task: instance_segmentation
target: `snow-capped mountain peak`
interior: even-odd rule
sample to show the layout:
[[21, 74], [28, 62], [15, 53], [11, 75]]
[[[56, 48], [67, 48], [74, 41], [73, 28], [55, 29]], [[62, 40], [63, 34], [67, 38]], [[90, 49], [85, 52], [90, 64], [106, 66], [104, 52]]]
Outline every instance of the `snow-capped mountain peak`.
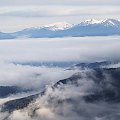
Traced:
[[80, 25], [86, 25], [84, 26], [89, 25], [97, 24], [107, 26], [120, 26], [120, 21], [115, 19], [112, 19], [108, 18], [110, 19], [98, 20], [93, 19], [85, 20], [85, 21], [80, 23]]
[[102, 24], [109, 26], [120, 26], [120, 21], [115, 19], [109, 19], [111, 18], [107, 19], [106, 19], [102, 21]]
[[85, 23], [92, 24], [96, 24], [102, 22], [94, 19], [88, 19], [90, 20], [86, 20]]
[[90, 19], [86, 20], [80, 23], [83, 25], [96, 24], [102, 23], [101, 22], [101, 21], [93, 19]]
[[71, 28], [73, 25], [69, 23], [65, 22], [56, 22], [58, 23], [48, 24], [50, 25], [45, 25], [44, 27], [50, 30], [54, 30], [52, 31], [57, 30], [63, 30]]

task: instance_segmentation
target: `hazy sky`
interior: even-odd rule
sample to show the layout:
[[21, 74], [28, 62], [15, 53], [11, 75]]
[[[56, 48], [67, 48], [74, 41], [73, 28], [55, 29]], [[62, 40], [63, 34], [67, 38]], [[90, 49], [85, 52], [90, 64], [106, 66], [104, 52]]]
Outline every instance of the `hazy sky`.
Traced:
[[22, 29], [26, 27], [30, 27], [39, 26], [52, 23], [55, 22], [61, 22], [78, 23], [82, 20], [94, 18], [96, 19], [115, 18], [120, 19], [120, 14], [119, 16], [120, 10], [120, 1], [118, 0], [73, 0], [13, 0], [0, 0], [0, 31], [15, 31], [19, 29]]
[[15, 1], [11, 0], [0, 0], [0, 5], [12, 5], [10, 6], [19, 5], [120, 5], [120, 1], [118, 0], [98, 0], [100, 1], [96, 0], [43, 0], [45, 1], [41, 0], [13, 0]]

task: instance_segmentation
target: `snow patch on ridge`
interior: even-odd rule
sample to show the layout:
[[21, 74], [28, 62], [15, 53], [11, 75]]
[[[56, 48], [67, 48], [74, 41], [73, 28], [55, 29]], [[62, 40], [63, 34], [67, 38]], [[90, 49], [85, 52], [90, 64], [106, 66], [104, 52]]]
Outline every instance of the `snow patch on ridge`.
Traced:
[[65, 22], [56, 22], [58, 23], [48, 24], [50, 25], [45, 25], [44, 27], [50, 30], [54, 30], [52, 31], [59, 30], [63, 30], [71, 28], [73, 25], [69, 23]]

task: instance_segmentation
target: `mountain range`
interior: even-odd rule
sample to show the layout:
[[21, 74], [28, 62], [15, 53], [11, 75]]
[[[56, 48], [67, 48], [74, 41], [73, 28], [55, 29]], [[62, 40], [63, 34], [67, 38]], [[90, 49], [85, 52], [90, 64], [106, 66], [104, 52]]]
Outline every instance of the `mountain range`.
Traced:
[[35, 38], [48, 38], [65, 37], [76, 37], [93, 36], [107, 36], [120, 35], [120, 20], [115, 19], [111, 19], [99, 20], [90, 19], [79, 23], [80, 24], [70, 24], [65, 22], [61, 23], [56, 23], [48, 25], [43, 26], [41, 27], [31, 28], [27, 28], [20, 31], [18, 31], [11, 33], [6, 33], [0, 32], [0, 39], [13, 39], [22, 37]]

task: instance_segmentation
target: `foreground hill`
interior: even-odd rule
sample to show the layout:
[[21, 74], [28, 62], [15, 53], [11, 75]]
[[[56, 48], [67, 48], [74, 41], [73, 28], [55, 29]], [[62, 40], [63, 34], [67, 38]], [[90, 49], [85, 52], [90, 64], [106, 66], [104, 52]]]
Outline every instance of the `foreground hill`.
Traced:
[[[47, 89], [46, 89], [41, 92], [27, 97], [14, 100], [6, 102], [2, 107], [1, 111], [10, 111], [10, 112], [15, 110], [22, 109], [26, 107], [31, 103], [36, 101], [37, 99], [41, 100], [40, 99], [48, 94], [49, 98], [47, 100], [52, 103], [56, 101], [58, 105], [62, 103], [63, 102], [69, 102], [74, 105], [76, 100], [78, 101], [80, 100], [81, 102], [81, 99], [87, 103], [101, 102], [112, 103], [120, 103], [120, 68], [100, 68], [99, 69], [98, 64], [105, 65], [106, 62], [97, 63], [92, 63], [92, 65], [94, 64], [93, 68], [92, 69], [90, 65], [90, 70], [87, 65], [87, 70], [81, 70], [80, 68], [79, 72], [78, 72], [74, 74], [70, 77], [62, 80], [60, 80], [52, 86], [49, 88], [53, 91], [50, 93], [49, 94]], [[56, 91], [59, 91], [59, 96], [63, 96], [67, 94], [68, 96], [63, 99], [54, 97], [56, 96], [53, 95], [56, 94]], [[81, 68], [80, 64], [78, 64], [76, 70], [79, 66]], [[96, 67], [94, 66], [97, 65]], [[68, 93], [69, 91], [69, 95]]]

